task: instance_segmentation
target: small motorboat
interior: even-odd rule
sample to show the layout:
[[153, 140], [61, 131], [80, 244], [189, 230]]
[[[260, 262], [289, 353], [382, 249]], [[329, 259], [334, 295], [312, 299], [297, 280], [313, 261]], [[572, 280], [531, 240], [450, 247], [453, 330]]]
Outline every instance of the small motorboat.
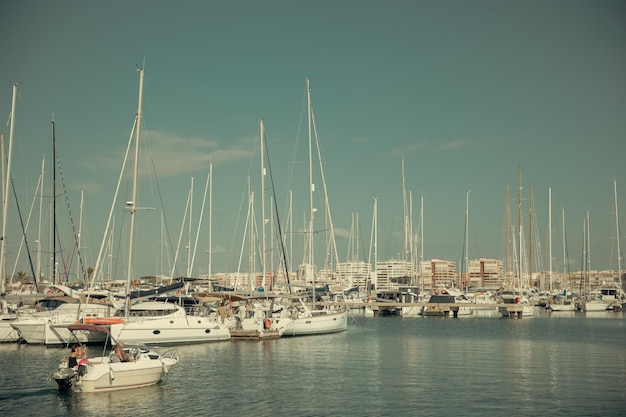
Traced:
[[[102, 357], [87, 357], [77, 358], [75, 366], [66, 359], [62, 359], [58, 367], [52, 375], [50, 379], [54, 380], [60, 392], [103, 392], [141, 387], [157, 384], [179, 360], [175, 348], [162, 354], [149, 349], [144, 346], [124, 346], [123, 352], [124, 360], [120, 360], [113, 350], [106, 356], [107, 343], [105, 343]], [[110, 335], [108, 326], [89, 324], [76, 324], [68, 326], [70, 332], [102, 332], [106, 334], [108, 343]], [[111, 339], [111, 344], [123, 346], [120, 342]]]

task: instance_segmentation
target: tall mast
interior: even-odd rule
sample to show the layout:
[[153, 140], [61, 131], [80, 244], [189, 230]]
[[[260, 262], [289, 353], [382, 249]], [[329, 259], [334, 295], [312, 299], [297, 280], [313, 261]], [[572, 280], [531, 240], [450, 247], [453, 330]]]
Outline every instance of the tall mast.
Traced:
[[530, 183], [529, 188], [529, 196], [530, 200], [529, 205], [529, 279], [529, 284], [528, 288], [532, 288], [533, 264], [533, 222], [532, 224], [533, 206], [532, 183]]
[[43, 188], [45, 173], [45, 158], [42, 158], [41, 175], [41, 182], [39, 204], [39, 223], [38, 227], [37, 250], [36, 274], [37, 276], [33, 279], [38, 280], [41, 275], [41, 230], [43, 207]]
[[403, 209], [403, 216], [404, 236], [403, 249], [402, 260], [405, 261], [407, 260], [408, 244], [409, 229], [407, 201], [406, 190], [405, 176], [404, 163], [404, 159], [401, 160], [402, 178], [402, 187]]
[[410, 262], [411, 272], [410, 270], [411, 278], [411, 285], [415, 285], [415, 276], [416, 248], [416, 236], [414, 235], [413, 214], [413, 208], [412, 191], [409, 191], [409, 223], [408, 229], [410, 232], [409, 238], [410, 250]]
[[[84, 192], [85, 191], [81, 190], [80, 204], [79, 215], [79, 219], [77, 239], [77, 243], [78, 253], [80, 253], [81, 244], [82, 226], [83, 221], [84, 199]], [[81, 261], [80, 256], [77, 256], [76, 269], [77, 280], [79, 283], [82, 279], [84, 281], [85, 289], [87, 284], [86, 277], [83, 275], [81, 278], [79, 275], [81, 271]]]
[[212, 200], [213, 178], [212, 171], [212, 163], [210, 163], [209, 170], [209, 177], [210, 181], [209, 190], [209, 228], [208, 226], [209, 231], [208, 250], [208, 279], [210, 280], [212, 277], [212, 205], [213, 207]]
[[191, 240], [192, 232], [193, 210], [193, 205], [194, 183], [194, 178], [192, 175], [190, 178], [189, 205], [189, 220], [188, 227], [187, 260], [187, 265], [186, 276], [190, 278], [192, 269], [191, 268], [192, 263], [191, 258], [192, 249]]
[[548, 213], [549, 211], [548, 220], [548, 235], [549, 257], [549, 283], [548, 287], [551, 292], [552, 289], [552, 238], [551, 240], [552, 232], [552, 226], [551, 221], [552, 213], [551, 188], [549, 188], [549, 202]]
[[591, 230], [591, 224], [589, 221], [589, 210], [587, 210], [587, 280], [589, 284], [589, 291], [591, 291], [591, 281], [588, 280], [591, 278], [591, 233], [590, 228]]
[[[133, 181], [132, 200], [130, 203], [130, 221], [129, 244], [129, 248], [127, 272], [126, 294], [129, 302], [130, 302], [130, 288], [132, 280], [132, 266], [135, 222], [135, 218], [137, 203], [137, 185], [138, 177], [139, 155], [139, 146], [142, 121], [142, 100], [143, 94], [144, 68], [138, 68], [140, 76], [138, 99], [137, 122], [136, 120], [135, 153], [134, 166]], [[128, 303], [126, 303], [127, 313], [129, 307]]]
[[617, 282], [621, 287], [621, 256], [620, 239], [619, 216], [618, 206], [617, 191], [616, 181], [614, 178], [614, 189], [615, 211], [616, 232], [617, 246], [617, 255], [618, 265]]
[[52, 126], [52, 170], [53, 174], [52, 179], [53, 191], [52, 195], [53, 199], [52, 216], [52, 240], [53, 244], [52, 255], [53, 270], [52, 277], [52, 283], [55, 284], [57, 277], [56, 244], [56, 176], [56, 152], [55, 129], [55, 124], [54, 120], [51, 122]]
[[466, 196], [466, 202], [465, 225], [465, 247], [464, 256], [465, 278], [465, 292], [467, 292], [467, 282], [469, 277], [468, 270], [468, 243], [469, 241], [468, 237], [469, 225], [468, 227], [469, 219], [469, 197], [470, 191], [467, 191]]
[[309, 240], [308, 244], [309, 248], [309, 260], [312, 276], [313, 300], [313, 305], [315, 309], [316, 298], [315, 293], [315, 276], [313, 238], [314, 215], [315, 211], [313, 205], [313, 194], [314, 190], [313, 175], [312, 150], [312, 109], [311, 96], [310, 79], [306, 79], [307, 96], [308, 118], [308, 136], [309, 158], [309, 201], [310, 205], [309, 234]]
[[424, 225], [423, 221], [424, 209], [424, 198], [421, 194], [420, 211], [420, 263], [418, 268], [421, 284], [420, 290], [423, 291], [424, 287], [424, 279], [421, 268], [424, 256]]
[[507, 286], [511, 285], [511, 256], [510, 252], [511, 240], [511, 229], [510, 206], [510, 188], [507, 183], [506, 192], [506, 246], [507, 268], [507, 283], [506, 281]]
[[586, 287], [587, 271], [587, 220], [585, 217], [583, 220], [583, 246], [582, 260], [581, 271], [582, 276], [581, 278], [582, 286], [582, 290], [583, 294], [587, 295]]
[[366, 283], [365, 289], [368, 294], [372, 283], [372, 278], [376, 279], [377, 271], [377, 242], [378, 236], [377, 231], [378, 227], [377, 226], [378, 219], [377, 211], [378, 197], [374, 197], [373, 216], [372, 222], [373, 252], [373, 267]]
[[520, 286], [519, 290], [521, 295], [522, 277], [522, 252], [523, 254], [522, 245], [523, 241], [522, 236], [522, 213], [521, 190], [521, 167], [518, 170], [518, 234], [519, 246], [518, 250], [519, 254], [518, 265], [518, 277], [519, 281], [518, 285]]
[[3, 191], [2, 210], [2, 229], [0, 249], [0, 292], [5, 293], [6, 265], [6, 255], [5, 257], [7, 235], [6, 237], [6, 230], [8, 207], [8, 195], [11, 173], [12, 148], [13, 144], [17, 90], [17, 84], [13, 84], [12, 107], [10, 121], [10, 127], [9, 142], [7, 158], [8, 159], [5, 179], [5, 183]]
[[260, 150], [261, 182], [261, 191], [262, 233], [262, 243], [261, 262], [262, 274], [261, 285], [264, 286], [265, 284], [267, 274], [266, 251], [266, 230], [265, 226], [266, 222], [265, 204], [265, 176], [266, 174], [264, 162], [265, 155], [264, 157], [265, 146], [264, 141], [265, 137], [264, 124], [263, 120], [260, 120]]
[[565, 281], [563, 282], [568, 284], [567, 287], [571, 287], [571, 285], [568, 268], [569, 260], [568, 261], [567, 250], [566, 234], [565, 225], [565, 219], [564, 208], [562, 208], [562, 225], [563, 257], [563, 273]]

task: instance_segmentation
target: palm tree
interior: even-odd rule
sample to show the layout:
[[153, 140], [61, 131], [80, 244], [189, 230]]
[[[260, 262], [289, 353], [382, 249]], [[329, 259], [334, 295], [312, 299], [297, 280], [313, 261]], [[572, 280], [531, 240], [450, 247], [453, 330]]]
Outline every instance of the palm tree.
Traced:
[[17, 272], [17, 277], [19, 281], [23, 284], [27, 283], [27, 281], [26, 272], [20, 270], [20, 271]]

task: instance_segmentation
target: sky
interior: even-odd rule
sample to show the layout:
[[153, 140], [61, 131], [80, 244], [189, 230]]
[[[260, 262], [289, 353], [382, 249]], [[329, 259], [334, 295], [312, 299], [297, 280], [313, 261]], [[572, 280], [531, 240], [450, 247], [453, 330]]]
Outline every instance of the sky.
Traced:
[[[261, 219], [259, 124], [263, 119], [273, 181], [265, 180], [266, 211], [274, 198], [284, 232], [293, 238], [293, 264], [302, 261], [304, 230], [309, 214], [306, 79], [310, 79], [312, 105], [340, 262], [351, 258], [358, 240], [358, 259], [375, 259], [371, 248], [374, 204], [377, 200], [377, 260], [403, 258], [405, 200], [415, 229], [423, 227], [423, 258], [463, 259], [467, 210], [469, 258], [487, 257], [506, 260], [507, 217], [515, 231], [521, 218], [527, 240], [532, 218], [536, 268], [548, 269], [550, 252], [554, 270], [581, 270], [585, 219], [589, 216], [589, 262], [592, 270], [618, 269], [614, 180], [619, 201], [626, 201], [626, 4], [622, 1], [537, 0], [523, 1], [263, 1], [9, 1], [0, 4], [0, 111], [7, 155], [13, 82], [18, 88], [10, 172], [18, 202], [10, 192], [5, 236], [8, 270], [30, 271], [26, 250], [19, 251], [23, 223], [31, 216], [26, 236], [33, 261], [39, 240], [44, 274], [50, 269], [52, 185], [52, 119], [58, 160], [56, 193], [59, 263], [71, 265], [78, 262], [68, 249], [75, 245], [72, 230], [80, 228], [80, 248], [84, 266], [95, 266], [103, 242], [110, 211], [115, 225], [110, 253], [111, 277], [126, 277], [128, 214], [121, 208], [132, 199], [131, 156], [121, 182], [120, 195], [113, 206], [115, 190], [137, 110], [140, 66], [145, 71], [138, 193], [136, 224], [132, 274], [169, 273], [178, 246], [174, 276], [208, 272], [210, 239], [212, 273], [247, 270], [249, 256], [244, 240], [248, 209], [248, 189], [255, 192], [254, 217]], [[192, 221], [184, 219], [193, 176]], [[327, 228], [320, 217], [315, 220], [316, 242]], [[211, 204], [203, 195], [212, 165]], [[44, 179], [42, 210], [36, 189], [42, 171]], [[316, 199], [324, 188], [316, 179]], [[623, 208], [618, 206], [622, 222], [626, 222]]]

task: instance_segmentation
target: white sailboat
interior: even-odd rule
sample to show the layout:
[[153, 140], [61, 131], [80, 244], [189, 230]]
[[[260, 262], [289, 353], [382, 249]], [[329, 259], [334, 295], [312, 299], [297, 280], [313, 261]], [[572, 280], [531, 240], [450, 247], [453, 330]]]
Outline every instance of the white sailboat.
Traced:
[[[0, 294], [4, 295], [6, 292], [5, 283], [6, 285], [6, 263], [5, 259], [6, 249], [6, 231], [8, 204], [8, 192], [10, 183], [12, 146], [14, 134], [14, 127], [17, 91], [17, 84], [13, 84], [12, 105], [10, 120], [10, 131], [6, 173], [4, 170], [4, 138], [1, 134], [2, 156], [2, 180], [3, 178], [2, 188], [3, 192], [2, 197], [2, 233], [0, 236]], [[0, 319], [0, 342], [13, 342], [19, 340], [19, 333], [10, 325], [16, 320], [17, 316], [10, 313], [7, 301], [1, 298]]]
[[[273, 287], [273, 283], [267, 281], [270, 277], [267, 269], [266, 226], [265, 199], [265, 178], [266, 174], [265, 163], [265, 129], [263, 120], [260, 120], [259, 126], [260, 134], [260, 177], [261, 183], [260, 187], [261, 195], [261, 246], [260, 250], [261, 276], [260, 287], [264, 288], [262, 292], [254, 292], [250, 294], [229, 294], [224, 297], [230, 307], [227, 316], [230, 333], [232, 338], [241, 339], [260, 339], [279, 338], [284, 330], [292, 323], [292, 319], [286, 314], [274, 313], [277, 309], [274, 303], [275, 298], [270, 293]], [[253, 193], [249, 191], [250, 206], [247, 224], [250, 224], [250, 243], [256, 240], [254, 236], [254, 221], [250, 221], [253, 216]], [[250, 272], [254, 272], [252, 252], [250, 258]], [[251, 283], [249, 290], [254, 291], [255, 286]], [[226, 309], [225, 305], [219, 309]]]
[[[523, 275], [524, 269], [524, 243], [522, 221], [523, 217], [522, 214], [521, 183], [521, 167], [518, 171], [518, 237], [518, 247], [516, 252], [517, 260], [517, 281], [512, 288], [501, 292], [500, 296], [503, 302], [507, 304], [519, 304], [522, 306], [521, 317], [530, 317], [534, 316], [534, 303], [529, 299], [528, 295], [530, 284], [526, 282]], [[503, 317], [511, 317], [511, 314], [506, 307], [499, 307], [500, 312]], [[528, 270], [528, 278], [532, 277], [532, 271]]]
[[[52, 256], [53, 271], [52, 278], [54, 283], [48, 291], [57, 291], [71, 302], [64, 302], [53, 310], [24, 315], [11, 322], [10, 326], [17, 331], [21, 339], [30, 344], [43, 344], [47, 345], [64, 344], [68, 342], [70, 334], [66, 327], [80, 319], [89, 319], [106, 317], [115, 313], [116, 307], [109, 293], [103, 293], [96, 297], [91, 292], [77, 291], [56, 283], [58, 276], [56, 265], [56, 247], [53, 243]], [[55, 136], [55, 122], [52, 120], [52, 136], [53, 154], [56, 159]], [[55, 187], [56, 180], [53, 174], [53, 196], [56, 196]], [[56, 210], [53, 206], [54, 219], [51, 224], [56, 224]], [[82, 340], [86, 342], [93, 342], [97, 340]], [[53, 241], [56, 242], [55, 234], [53, 232]], [[53, 164], [53, 173], [57, 172]]]
[[132, 200], [126, 203], [126, 207], [130, 212], [129, 247], [126, 288], [126, 301], [124, 312], [118, 312], [116, 319], [124, 319], [110, 324], [110, 332], [113, 339], [133, 343], [158, 344], [172, 344], [220, 341], [230, 339], [230, 334], [226, 325], [219, 320], [215, 314], [208, 314], [204, 310], [195, 311], [191, 314], [179, 305], [165, 301], [141, 301], [131, 305], [131, 282], [133, 282], [133, 273], [132, 268], [135, 226], [135, 216], [137, 208], [137, 188], [139, 153], [139, 144], [141, 128], [144, 69], [139, 68], [140, 78], [138, 108], [136, 119], [134, 168]]
[[[347, 330], [348, 314], [348, 309], [344, 306], [337, 308], [320, 307], [316, 302], [314, 256], [314, 219], [318, 209], [314, 209], [313, 194], [315, 189], [313, 179], [313, 131], [315, 131], [315, 145], [319, 153], [319, 145], [317, 141], [317, 133], [314, 123], [311, 96], [310, 79], [306, 79], [308, 117], [308, 138], [309, 160], [309, 204], [308, 249], [306, 265], [310, 267], [312, 283], [312, 299], [310, 305], [298, 296], [288, 310], [293, 321], [283, 332], [283, 336], [295, 336], [332, 333]], [[331, 236], [331, 240], [334, 244], [334, 231], [329, 209], [323, 170], [321, 166], [321, 158], [319, 158], [326, 213], [328, 220]], [[336, 245], [332, 245], [337, 260]]]
[[[565, 287], [562, 294], [555, 294], [549, 302], [548, 307], [551, 311], [557, 312], [568, 311], [575, 311], [576, 307], [576, 303], [571, 300], [568, 296], [567, 287]], [[549, 288], [552, 292], [552, 257], [551, 220], [552, 216], [551, 211], [551, 187], [549, 191], [548, 230], [549, 250]], [[564, 264], [566, 260], [564, 256]]]
[[591, 269], [590, 228], [590, 218], [588, 210], [586, 216], [583, 222], [583, 269], [582, 274], [583, 288], [587, 298], [583, 305], [583, 310], [586, 312], [593, 312], [606, 311], [608, 303], [603, 300], [600, 292], [590, 292], [589, 277], [589, 273]]
[[[49, 287], [60, 295], [49, 299], [55, 308], [48, 310], [34, 312], [30, 314], [23, 314], [9, 325], [16, 330], [25, 343], [31, 344], [58, 345], [66, 344], [71, 336], [68, 325], [75, 323], [79, 320], [92, 320], [98, 318], [104, 318], [114, 314], [116, 308], [107, 299], [111, 300], [110, 294], [105, 293], [103, 298], [97, 298], [90, 294], [82, 291], [76, 291], [60, 284], [56, 284]], [[89, 335], [81, 334], [81, 342], [102, 342], [103, 338], [97, 340], [94, 335], [89, 339], [85, 338]]]
[[[618, 205], [617, 188], [616, 179], [614, 179], [614, 189], [615, 211], [616, 234], [617, 248], [617, 258], [618, 264], [616, 282], [619, 287], [623, 288], [622, 277], [622, 256], [620, 240], [620, 236], [619, 213]], [[622, 291], [621, 302], [621, 308], [626, 307], [626, 298]]]

